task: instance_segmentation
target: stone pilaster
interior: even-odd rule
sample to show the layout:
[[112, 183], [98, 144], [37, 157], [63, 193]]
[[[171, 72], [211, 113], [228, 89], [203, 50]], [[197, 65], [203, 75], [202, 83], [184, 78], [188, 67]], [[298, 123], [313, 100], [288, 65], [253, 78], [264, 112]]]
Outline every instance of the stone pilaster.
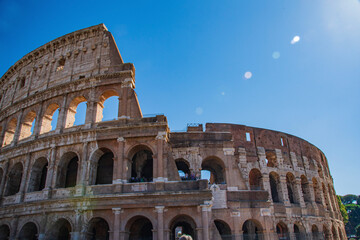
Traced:
[[23, 172], [19, 193], [20, 193], [20, 201], [22, 202], [24, 200], [25, 190], [29, 172], [29, 167], [31, 160], [31, 153], [29, 153], [26, 155], [25, 166]]
[[165, 175], [164, 172], [164, 155], [163, 157], [164, 149], [164, 143], [168, 141], [167, 134], [167, 132], [158, 132], [158, 135], [156, 136], [157, 146], [157, 154], [156, 158], [152, 159], [154, 160], [154, 167], [153, 165], [154, 171], [153, 170], [154, 177], [154, 181], [157, 182], [161, 182], [166, 181]]
[[164, 240], [164, 208], [166, 207], [162, 206], [155, 206], [155, 210], [157, 213], [157, 239], [160, 240]]
[[125, 144], [126, 140], [122, 137], [118, 137], [117, 139], [118, 145], [118, 156], [116, 160], [114, 162], [114, 170], [115, 170], [113, 178], [113, 183], [115, 184], [119, 183], [123, 183], [127, 181], [126, 177], [123, 173], [124, 169], [125, 165], [124, 167], [125, 158], [124, 154], [125, 150]]
[[301, 186], [301, 179], [297, 178], [296, 178], [295, 182], [297, 183], [295, 185], [296, 191], [298, 198], [299, 203], [302, 208], [305, 208], [306, 206], [304, 199], [304, 198]]
[[67, 94], [66, 94], [63, 99], [62, 105], [60, 106], [58, 119], [56, 129], [56, 133], [61, 133], [65, 127], [67, 114], [67, 109], [66, 105], [67, 101]]
[[114, 218], [113, 235], [113, 240], [120, 240], [121, 226], [121, 217], [122, 209], [120, 208], [112, 208], [112, 210], [114, 214]]
[[1, 179], [0, 190], [0, 198], [2, 198], [4, 194], [6, 180], [8, 173], [9, 164], [9, 160], [7, 160], [4, 164], [3, 170], [3, 174]]
[[242, 232], [240, 228], [240, 216], [241, 218], [240, 212], [236, 211], [237, 212], [231, 212], [231, 216], [233, 220], [233, 225], [234, 233], [235, 237], [234, 240], [241, 240], [242, 238], [241, 239]]
[[202, 240], [208, 240], [210, 239], [209, 232], [209, 212], [211, 215], [211, 205], [207, 204], [202, 204], [204, 205], [200, 205], [202, 213], [202, 220], [203, 236]]
[[[290, 201], [288, 195], [287, 185], [286, 181], [286, 177], [284, 176], [280, 176], [280, 184], [279, 184], [281, 189], [278, 189], [278, 193], [281, 198], [282, 202], [287, 206], [291, 206]], [[280, 195], [281, 193], [281, 197]], [[280, 190], [282, 191], [279, 191]]]

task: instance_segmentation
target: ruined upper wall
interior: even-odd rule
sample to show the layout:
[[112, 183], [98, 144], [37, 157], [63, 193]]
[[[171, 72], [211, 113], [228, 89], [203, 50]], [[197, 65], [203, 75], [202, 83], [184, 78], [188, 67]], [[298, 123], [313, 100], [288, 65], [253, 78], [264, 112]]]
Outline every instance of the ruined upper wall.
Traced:
[[0, 79], [0, 107], [3, 109], [23, 99], [49, 88], [83, 78], [125, 70], [133, 70], [133, 64], [124, 64], [113, 37], [104, 24], [100, 24], [65, 35], [47, 43], [26, 55], [14, 64]]

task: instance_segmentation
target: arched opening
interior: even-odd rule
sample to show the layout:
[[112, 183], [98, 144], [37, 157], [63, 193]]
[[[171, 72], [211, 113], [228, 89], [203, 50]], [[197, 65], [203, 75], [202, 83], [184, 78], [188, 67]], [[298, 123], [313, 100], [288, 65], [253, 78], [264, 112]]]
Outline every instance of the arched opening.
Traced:
[[304, 200], [306, 202], [310, 203], [311, 201], [311, 197], [310, 193], [309, 184], [307, 179], [303, 174], [301, 177], [301, 188]]
[[95, 184], [97, 185], [104, 184], [112, 184], [113, 178], [113, 167], [114, 163], [113, 158], [114, 158], [114, 154], [108, 149], [103, 148], [99, 150], [103, 152], [97, 163], [97, 171]]
[[253, 220], [246, 220], [243, 225], [242, 227], [243, 235], [243, 240], [259, 240], [263, 239], [262, 232], [262, 228], [261, 224], [257, 221]]
[[221, 159], [217, 158], [208, 158], [203, 161], [201, 166], [202, 170], [206, 170], [210, 172], [210, 184], [224, 184], [226, 183], [225, 168], [224, 164]]
[[32, 168], [30, 178], [28, 184], [28, 192], [40, 191], [45, 188], [47, 173], [48, 162], [46, 158], [40, 158], [36, 160]]
[[72, 229], [71, 225], [67, 220], [62, 218], [62, 219], [57, 220], [54, 225], [50, 228], [50, 232], [47, 235], [49, 236], [48, 239], [57, 240], [69, 240], [71, 239], [71, 235]]
[[5, 196], [15, 195], [15, 194], [19, 192], [23, 173], [23, 167], [21, 163], [19, 162], [15, 164], [10, 171], [8, 177], [7, 188], [6, 186]]
[[263, 183], [262, 176], [261, 172], [257, 169], [252, 169], [249, 173], [249, 180], [250, 190], [262, 190], [263, 188]]
[[271, 151], [266, 151], [266, 157], [265, 162], [266, 160], [267, 167], [276, 167], [277, 165], [277, 158], [275, 152]]
[[178, 236], [180, 236], [184, 234], [189, 235], [194, 239], [192, 240], [197, 240], [196, 229], [196, 225], [193, 219], [190, 217], [186, 215], [179, 215], [174, 218], [171, 222], [169, 229], [170, 229], [170, 239], [172, 240], [176, 240]]
[[58, 174], [57, 187], [60, 188], [74, 187], [76, 184], [77, 180], [78, 164], [78, 159], [79, 161], [77, 154], [73, 152], [69, 152], [65, 154], [64, 154], [60, 161], [60, 162], [58, 170]]
[[278, 174], [274, 172], [271, 172], [269, 175], [270, 186], [271, 190], [271, 194], [273, 202], [281, 202], [282, 199], [280, 198], [281, 194], [281, 190], [280, 179]]
[[119, 100], [119, 96], [117, 92], [113, 90], [109, 90], [105, 92], [100, 96], [99, 101], [97, 105], [97, 109], [96, 122], [112, 120], [114, 120], [118, 118]]
[[37, 240], [38, 230], [36, 225], [32, 222], [27, 222], [22, 228], [19, 234], [18, 240]]
[[183, 180], [195, 180], [195, 175], [192, 175], [189, 166], [190, 166], [188, 162], [184, 159], [179, 159], [175, 160], [175, 161], [178, 171], [179, 175], [182, 181]]
[[290, 240], [290, 238], [287, 226], [283, 222], [279, 222], [276, 226], [276, 230], [279, 240]]
[[296, 240], [302, 240], [306, 239], [306, 231], [304, 227], [302, 225], [298, 224], [294, 224], [294, 235]]
[[295, 193], [296, 193], [296, 183], [294, 175], [291, 173], [287, 173], [286, 178], [286, 183], [288, 192], [288, 196], [290, 203], [298, 203], [298, 200]]
[[87, 230], [86, 239], [89, 240], [109, 240], [109, 226], [107, 222], [102, 218], [97, 217], [97, 218], [92, 219], [89, 223], [88, 229]]
[[219, 220], [215, 220], [214, 222], [217, 230], [221, 238], [221, 240], [232, 240], [232, 236], [231, 229], [227, 223], [223, 221]]
[[313, 188], [315, 197], [315, 202], [317, 203], [322, 204], [322, 200], [319, 187], [318, 182], [315, 177], [312, 180], [313, 184]]
[[153, 238], [152, 232], [153, 228], [153, 226], [151, 222], [148, 218], [142, 216], [138, 216], [129, 220], [127, 224], [126, 230], [129, 232], [129, 240], [152, 240]]
[[317, 226], [316, 225], [312, 225], [311, 234], [312, 232], [312, 239], [321, 239], [321, 235], [320, 234]]
[[8, 145], [13, 141], [16, 128], [17, 124], [17, 120], [16, 118], [12, 118], [8, 123], [7, 128], [5, 132], [3, 143], [3, 147], [4, 146]]
[[55, 130], [57, 123], [58, 116], [59, 110], [59, 105], [55, 103], [53, 103], [48, 106], [43, 116], [42, 121], [40, 133], [41, 134]]
[[36, 113], [34, 111], [30, 111], [25, 117], [22, 122], [20, 131], [19, 140], [21, 140], [31, 136], [33, 132], [33, 128], [35, 124]]
[[323, 227], [323, 236], [325, 240], [331, 240], [332, 238], [330, 231], [324, 224]]
[[1, 225], [0, 228], [0, 239], [3, 240], [8, 240], [10, 237], [10, 230], [8, 226], [4, 224], [5, 225]]
[[144, 146], [140, 146], [135, 149], [138, 149], [131, 159], [132, 159], [131, 164], [131, 177], [130, 182], [149, 182], [153, 180], [153, 154], [151, 150]]
[[323, 196], [324, 196], [326, 207], [328, 211], [331, 211], [330, 203], [329, 201], [329, 197], [326, 191], [326, 189], [324, 183], [322, 183]]
[[81, 125], [85, 123], [86, 113], [86, 98], [82, 96], [81, 96], [74, 98], [70, 104], [68, 109], [67, 114], [65, 126], [65, 128], [71, 127], [74, 125]]

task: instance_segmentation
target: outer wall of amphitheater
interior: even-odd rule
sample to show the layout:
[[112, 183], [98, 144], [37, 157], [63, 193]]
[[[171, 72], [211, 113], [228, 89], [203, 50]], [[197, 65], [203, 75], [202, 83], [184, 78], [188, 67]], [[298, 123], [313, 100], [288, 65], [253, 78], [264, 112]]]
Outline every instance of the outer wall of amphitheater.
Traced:
[[[201, 125], [189, 125], [186, 132], [170, 132], [165, 115], [143, 117], [135, 91], [135, 69], [132, 63], [124, 63], [111, 33], [101, 24], [65, 35], [42, 46], [26, 55], [12, 66], [0, 79], [0, 200], [0, 239], [157, 239], [161, 240], [178, 239], [178, 232], [189, 234], [196, 240], [221, 239], [347, 239], [326, 157], [318, 148], [304, 140], [285, 133], [241, 125], [208, 123], [205, 128]], [[104, 101], [115, 96], [118, 100], [118, 116], [115, 120], [103, 121]], [[78, 106], [86, 102], [86, 114], [82, 124], [74, 124]], [[200, 179], [201, 173], [209, 173], [209, 180]], [[51, 125], [55, 118], [55, 112], [59, 112], [55, 127]]]

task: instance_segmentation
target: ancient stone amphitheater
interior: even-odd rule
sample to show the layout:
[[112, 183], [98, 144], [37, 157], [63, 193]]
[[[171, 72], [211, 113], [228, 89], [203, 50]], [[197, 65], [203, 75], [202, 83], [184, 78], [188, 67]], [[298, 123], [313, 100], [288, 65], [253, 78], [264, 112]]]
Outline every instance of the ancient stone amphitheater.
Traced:
[[[207, 123], [204, 130], [203, 125], [188, 125], [186, 132], [170, 132], [165, 115], [143, 117], [135, 91], [135, 69], [133, 63], [124, 63], [112, 35], [104, 25], [100, 24], [65, 35], [50, 42], [27, 54], [17, 62], [0, 78], [0, 192], [1, 196], [0, 219], [0, 239], [132, 239], [142, 239], [175, 240], [182, 233], [190, 234], [196, 240], [221, 239], [346, 239], [345, 232], [326, 158], [318, 148], [304, 140], [285, 133], [240, 125]], [[115, 120], [103, 121], [104, 101], [113, 96], [118, 96], [118, 116]], [[78, 104], [86, 102], [86, 116], [83, 124], [74, 125]], [[206, 172], [210, 179], [200, 179]], [[53, 121], [57, 123], [55, 128], [50, 125]], [[58, 118], [53, 116], [58, 110]]]

